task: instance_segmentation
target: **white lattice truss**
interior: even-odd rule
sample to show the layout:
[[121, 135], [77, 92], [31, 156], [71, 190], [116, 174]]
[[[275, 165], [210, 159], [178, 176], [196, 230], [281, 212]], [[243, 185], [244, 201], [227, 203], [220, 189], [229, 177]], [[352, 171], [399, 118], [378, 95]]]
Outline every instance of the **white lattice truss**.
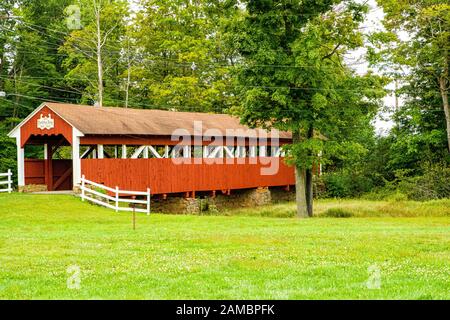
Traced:
[[[280, 147], [258, 146], [252, 146], [248, 147], [242, 146], [192, 146], [165, 146], [161, 147], [148, 145], [134, 146], [130, 157], [129, 155], [129, 146], [122, 145], [121, 159], [137, 159], [142, 158], [146, 159], [153, 158], [161, 159], [168, 158], [207, 158], [211, 159], [218, 158], [246, 158], [265, 157], [269, 156], [274, 157], [285, 157], [285, 151]], [[83, 159], [90, 157], [97, 159], [103, 159], [106, 154], [103, 145], [91, 146], [80, 156]], [[115, 145], [114, 158], [119, 158], [119, 148]]]

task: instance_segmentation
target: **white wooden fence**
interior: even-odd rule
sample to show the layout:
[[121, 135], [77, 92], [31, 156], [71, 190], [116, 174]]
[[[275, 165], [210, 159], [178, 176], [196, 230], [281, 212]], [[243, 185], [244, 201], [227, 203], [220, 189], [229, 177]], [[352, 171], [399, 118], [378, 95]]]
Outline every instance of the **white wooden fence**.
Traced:
[[[133, 211], [133, 208], [121, 206], [124, 203], [135, 206], [135, 212], [145, 213], [150, 216], [151, 204], [151, 192], [149, 188], [146, 192], [130, 191], [120, 190], [117, 186], [115, 189], [87, 180], [83, 174], [81, 181], [81, 195], [82, 201], [86, 200], [107, 208], [113, 209], [117, 212], [122, 211]], [[130, 199], [131, 196], [140, 196], [147, 199], [143, 200]], [[127, 198], [120, 198], [126, 195], [130, 196]], [[143, 205], [143, 208], [136, 207], [138, 205]], [[100, 192], [99, 189], [104, 191], [105, 193]], [[113, 194], [115, 196], [108, 195], [108, 193]]]
[[[6, 192], [11, 193], [12, 191], [12, 173], [9, 169], [7, 173], [0, 173], [0, 193], [2, 192]], [[8, 187], [4, 188], [5, 184]], [[8, 180], [3, 180], [3, 179], [7, 179]]]

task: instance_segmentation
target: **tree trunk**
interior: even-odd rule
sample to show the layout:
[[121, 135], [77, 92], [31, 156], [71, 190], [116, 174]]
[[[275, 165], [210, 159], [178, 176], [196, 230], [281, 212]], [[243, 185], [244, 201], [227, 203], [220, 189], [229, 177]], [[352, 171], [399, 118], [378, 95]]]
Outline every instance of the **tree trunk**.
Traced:
[[126, 95], [125, 108], [128, 108], [129, 102], [129, 93], [131, 78], [131, 67], [130, 48], [129, 41], [128, 39], [127, 48], [128, 49], [127, 56], [127, 76], [126, 91]]
[[129, 102], [129, 93], [131, 77], [130, 65], [128, 65], [127, 76], [126, 91], [125, 108], [128, 108]]
[[296, 167], [296, 196], [297, 210], [297, 214], [299, 218], [307, 218], [308, 216], [308, 210], [306, 192], [306, 170], [302, 169], [303, 168]]
[[99, 107], [103, 107], [103, 69], [101, 56], [101, 52], [99, 50], [98, 52], [98, 105]]
[[[20, 71], [18, 76], [17, 71], [18, 70], [14, 69], [14, 87], [15, 97], [15, 101], [13, 109], [13, 118], [19, 118], [20, 115], [19, 108], [20, 97], [18, 89], [18, 82], [22, 82], [21, 81], [23, 73], [23, 68], [21, 65]], [[19, 81], [17, 78], [19, 75]]]
[[450, 151], [450, 112], [449, 108], [448, 91], [448, 82], [445, 76], [439, 77], [440, 91], [443, 102], [443, 106], [446, 120], [447, 134], [448, 145], [449, 153]]
[[312, 169], [307, 169], [306, 172], [305, 186], [306, 198], [307, 213], [309, 217], [313, 217], [313, 203], [314, 199], [313, 184], [313, 173]]
[[96, 10], [96, 14], [97, 34], [97, 53], [98, 75], [98, 106], [103, 108], [103, 69], [102, 54], [101, 56], [102, 50], [102, 43], [100, 19], [101, 14], [100, 3], [99, 6]]
[[5, 57], [3, 53], [3, 51], [4, 43], [0, 44], [0, 49], [2, 52], [2, 54], [0, 54], [0, 91], [3, 91], [4, 89], [4, 81], [2, 77], [3, 73]]
[[[313, 169], [309, 168], [306, 172], [305, 186], [306, 190], [306, 201], [308, 216], [311, 217], [313, 216], [313, 202], [314, 198], [313, 187]], [[314, 128], [312, 124], [308, 130], [307, 138], [311, 140], [314, 136]], [[315, 156], [312, 154], [310, 154], [310, 156]]]
[[[296, 165], [295, 171], [296, 181], [296, 194], [297, 214], [299, 218], [308, 218], [308, 211], [306, 191], [306, 170]], [[293, 132], [293, 144], [301, 143], [302, 138], [299, 132]]]

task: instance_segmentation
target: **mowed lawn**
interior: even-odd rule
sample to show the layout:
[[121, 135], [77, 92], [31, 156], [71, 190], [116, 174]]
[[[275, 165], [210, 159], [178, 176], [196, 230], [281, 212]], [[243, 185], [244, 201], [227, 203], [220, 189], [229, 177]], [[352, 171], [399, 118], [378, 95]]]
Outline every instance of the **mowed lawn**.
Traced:
[[[426, 210], [426, 216], [418, 217], [390, 217], [316, 218], [304, 220], [293, 218], [279, 218], [233, 215], [226, 216], [138, 215], [136, 232], [132, 230], [131, 214], [120, 214], [85, 203], [72, 196], [0, 195], [0, 299], [335, 299], [450, 299], [450, 215], [438, 210], [436, 216]], [[357, 205], [352, 202], [324, 201], [318, 203], [318, 211], [334, 206], [346, 206], [358, 211]], [[74, 272], [71, 266], [80, 267], [80, 289], [69, 289]], [[377, 276], [379, 270], [381, 288], [369, 289], [366, 282]], [[372, 203], [360, 204], [362, 212]]]

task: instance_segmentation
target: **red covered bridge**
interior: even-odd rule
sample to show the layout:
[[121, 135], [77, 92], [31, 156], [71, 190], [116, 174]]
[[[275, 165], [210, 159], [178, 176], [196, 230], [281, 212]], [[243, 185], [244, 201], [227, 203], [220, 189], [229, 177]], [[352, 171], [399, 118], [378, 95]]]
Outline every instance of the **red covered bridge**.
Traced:
[[[21, 189], [29, 185], [44, 185], [48, 191], [71, 190], [79, 185], [83, 174], [88, 179], [107, 186], [130, 190], [144, 191], [151, 187], [152, 194], [169, 194], [211, 191], [225, 191], [263, 187], [295, 185], [294, 169], [284, 164], [284, 153], [280, 146], [291, 142], [291, 134], [274, 131], [269, 132], [259, 129], [253, 130], [240, 124], [238, 119], [229, 115], [99, 107], [49, 103], [44, 103], [8, 134], [17, 141], [18, 168], [18, 182]], [[25, 159], [25, 149], [30, 145], [41, 146], [42, 156], [37, 159]]]

